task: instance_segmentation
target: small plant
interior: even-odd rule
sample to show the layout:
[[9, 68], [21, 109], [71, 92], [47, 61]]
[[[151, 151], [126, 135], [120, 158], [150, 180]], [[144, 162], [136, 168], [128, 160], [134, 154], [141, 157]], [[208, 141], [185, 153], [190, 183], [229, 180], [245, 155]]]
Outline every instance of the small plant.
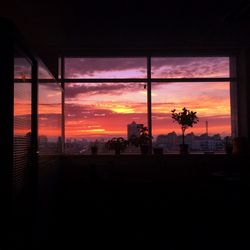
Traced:
[[148, 128], [144, 126], [140, 126], [142, 127], [139, 127], [139, 145], [149, 145], [152, 139], [153, 138], [149, 135], [148, 130]]
[[140, 146], [142, 154], [147, 154], [149, 150], [150, 143], [152, 139], [148, 132], [148, 128], [147, 127], [142, 125], [143, 126], [138, 127], [139, 136], [133, 135], [129, 138], [129, 142], [132, 146], [133, 145], [137, 147]]
[[128, 145], [128, 141], [121, 137], [115, 137], [110, 140], [108, 141], [107, 142], [105, 145], [108, 150], [115, 150], [115, 154], [118, 155], [120, 154], [120, 152], [125, 150]]
[[138, 146], [145, 145], [149, 145], [151, 140], [152, 140], [152, 138], [149, 134], [148, 132], [148, 128], [144, 126], [139, 126], [141, 127], [138, 127], [139, 136], [133, 135], [129, 138], [129, 142], [130, 144], [138, 147]]
[[224, 142], [225, 150], [226, 154], [232, 154], [233, 150], [233, 142], [231, 137], [227, 136], [224, 138]]
[[177, 122], [181, 127], [182, 133], [182, 146], [184, 149], [185, 143], [185, 132], [188, 127], [193, 127], [193, 125], [198, 123], [199, 121], [198, 116], [197, 118], [196, 112], [191, 111], [187, 109], [184, 107], [182, 110], [182, 112], [176, 112], [176, 110], [175, 109], [171, 110], [172, 114], [172, 116], [173, 122]]

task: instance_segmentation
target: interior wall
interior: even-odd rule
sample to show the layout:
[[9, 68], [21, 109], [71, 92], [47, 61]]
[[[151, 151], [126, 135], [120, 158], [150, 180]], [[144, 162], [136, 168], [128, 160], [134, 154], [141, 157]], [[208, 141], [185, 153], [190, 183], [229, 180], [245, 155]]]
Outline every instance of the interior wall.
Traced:
[[0, 115], [1, 119], [0, 126], [0, 146], [1, 154], [0, 181], [0, 204], [1, 202], [0, 211], [0, 217], [1, 223], [0, 228], [2, 232], [0, 236], [1, 247], [8, 243], [8, 232], [10, 227], [11, 217], [12, 195], [12, 177], [13, 155], [13, 142], [9, 139], [13, 137], [13, 126], [12, 128], [13, 120], [13, 81], [14, 59], [14, 54], [12, 36], [12, 27], [7, 23], [0, 23], [1, 36], [0, 43]]
[[246, 135], [250, 140], [250, 49], [247, 49], [246, 54], [247, 59], [246, 74], [245, 90], [246, 104], [246, 116], [247, 128], [246, 126], [247, 132], [246, 130], [247, 135]]
[[250, 125], [249, 122], [250, 117], [249, 108], [249, 102], [250, 90], [249, 86], [250, 78], [249, 70], [250, 66], [250, 56], [249, 49], [241, 49], [238, 58], [238, 77], [237, 90], [238, 118], [238, 135], [241, 137], [245, 137], [249, 138]]

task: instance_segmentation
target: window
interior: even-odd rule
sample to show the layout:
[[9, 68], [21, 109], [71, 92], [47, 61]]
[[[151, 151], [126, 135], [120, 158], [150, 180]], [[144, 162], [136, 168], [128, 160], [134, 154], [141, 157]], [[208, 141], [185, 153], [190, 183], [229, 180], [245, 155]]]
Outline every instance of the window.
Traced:
[[[198, 124], [193, 127], [186, 130], [187, 143], [190, 144], [190, 148], [191, 152], [196, 152], [211, 151], [222, 152], [224, 151], [223, 138], [231, 135], [230, 84], [229, 82], [180, 82], [158, 83], [152, 82], [152, 122], [153, 134], [155, 138], [155, 144], [164, 148], [166, 152], [179, 152], [178, 144], [181, 143], [181, 137], [179, 135], [181, 130], [178, 124], [174, 123], [171, 117], [171, 110], [175, 109], [181, 111], [183, 107], [187, 107], [187, 108], [197, 112], [199, 120]], [[202, 145], [208, 143], [210, 141], [210, 146], [205, 149]]]
[[109, 78], [146, 78], [147, 69], [146, 66], [146, 58], [65, 58], [65, 77], [70, 79], [89, 78], [95, 79], [104, 78], [102, 79]]
[[24, 57], [15, 57], [14, 62], [14, 79], [16, 80], [20, 80], [20, 79], [24, 81], [27, 80], [31, 80], [31, 65], [28, 60]]
[[[78, 58], [68, 57], [64, 58], [65, 66], [64, 78], [62, 80], [65, 84], [65, 127], [67, 152], [73, 154], [90, 154], [90, 145], [97, 141], [103, 146], [107, 140], [113, 137], [128, 137], [130, 128], [134, 124], [142, 124], [148, 127], [153, 137], [153, 146], [163, 147], [166, 154], [176, 152], [180, 137], [180, 127], [171, 121], [171, 109], [180, 110], [184, 107], [196, 111], [201, 121], [193, 127], [187, 130], [187, 137], [194, 153], [203, 152], [207, 150], [218, 152], [223, 152], [223, 140], [225, 136], [231, 136], [231, 126], [230, 85], [232, 81], [230, 77], [230, 57], [161, 57], [121, 58]], [[175, 145], [171, 147], [167, 139], [175, 136]], [[123, 153], [138, 153], [138, 150], [129, 149]], [[102, 153], [109, 153], [103, 149]]]
[[[105, 147], [105, 142], [112, 137], [122, 137], [127, 138], [127, 127], [132, 122], [139, 124], [147, 124], [147, 105], [146, 92], [144, 88], [145, 83], [135, 83], [68, 83], [65, 90], [66, 94], [65, 107], [66, 122], [65, 126], [66, 138], [66, 151], [69, 153], [74, 153], [79, 152], [88, 154], [90, 151], [90, 142], [97, 141], [99, 148], [99, 153], [109, 153]], [[137, 152], [138, 150], [130, 148], [125, 151], [128, 153]]]
[[61, 86], [57, 83], [53, 77], [44, 65], [39, 60], [38, 77], [39, 75], [38, 84], [38, 145], [40, 154], [58, 154], [62, 152], [62, 91]]
[[152, 58], [152, 78], [223, 78], [229, 77], [229, 57], [160, 57], [156, 58]]
[[16, 195], [23, 190], [25, 184], [25, 180], [29, 171], [31, 163], [30, 154], [31, 156], [31, 136], [32, 126], [31, 121], [32, 105], [32, 96], [31, 73], [32, 65], [22, 52], [21, 53], [19, 50], [15, 51], [14, 68], [14, 125], [13, 129], [14, 135], [14, 140], [13, 144], [14, 148], [13, 153], [13, 185]]

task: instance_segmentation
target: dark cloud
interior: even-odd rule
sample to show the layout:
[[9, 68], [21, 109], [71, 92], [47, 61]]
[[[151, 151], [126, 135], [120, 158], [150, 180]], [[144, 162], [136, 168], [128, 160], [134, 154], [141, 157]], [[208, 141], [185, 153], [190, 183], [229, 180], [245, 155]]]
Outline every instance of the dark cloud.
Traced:
[[22, 115], [15, 115], [14, 118], [14, 127], [16, 124], [16, 126], [20, 125], [18, 126], [22, 125], [24, 126], [28, 125], [26, 126], [31, 126], [30, 121], [31, 123], [31, 114], [26, 114]]
[[[31, 77], [31, 69], [32, 69], [31, 65], [25, 58], [17, 57], [14, 60], [14, 78], [17, 79], [30, 79]], [[54, 80], [54, 78], [47, 68], [46, 67], [42, 62], [41, 60], [38, 60], [38, 79], [49, 79]]]
[[153, 57], [152, 60], [152, 67], [161, 67], [167, 65], [172, 66], [187, 65], [191, 65], [194, 67], [200, 67], [201, 65], [208, 64], [215, 64], [215, 65], [223, 63], [223, 64], [227, 64], [229, 62], [229, 58], [227, 57]]
[[14, 60], [14, 78], [17, 79], [30, 79], [31, 77], [31, 64], [24, 58], [19, 57], [18, 59], [17, 56]]
[[61, 114], [56, 114], [49, 113], [45, 114], [39, 114], [38, 116], [39, 126], [43, 126], [46, 127], [46, 126], [50, 127], [54, 127], [61, 126], [61, 121], [62, 117]]
[[[65, 109], [66, 119], [82, 120], [83, 119], [93, 119], [91, 118], [98, 119], [105, 119], [109, 118], [109, 119], [117, 117], [134, 116], [144, 114], [142, 115], [146, 115], [146, 111], [145, 109], [145, 114], [143, 113], [138, 113], [134, 112], [130, 113], [120, 113], [114, 112], [112, 111], [113, 110], [101, 108], [103, 109], [98, 109], [93, 105], [87, 105], [73, 104], [65, 103]], [[139, 103], [136, 105], [141, 106], [145, 106], [145, 103]]]
[[101, 117], [109, 115], [113, 113], [111, 110], [105, 109], [97, 109], [91, 106], [92, 105], [87, 105], [69, 104], [65, 103], [65, 109], [66, 117], [74, 117], [77, 119], [88, 118], [92, 117], [96, 117], [97, 120], [99, 116], [100, 117]]
[[39, 106], [42, 106], [47, 107], [45, 106], [50, 107], [60, 107], [61, 105], [61, 103], [56, 103], [56, 102], [52, 104], [50, 103], [39, 103]]
[[39, 88], [42, 88], [43, 90], [50, 91], [61, 91], [61, 88], [59, 84], [54, 82], [48, 83], [43, 83], [39, 82], [38, 84]]
[[162, 58], [152, 58], [152, 76], [158, 78], [156, 77], [162, 78], [160, 77], [173, 78], [179, 78], [210, 77], [229, 77], [229, 57], [170, 57], [166, 58]]
[[94, 76], [95, 72], [102, 71], [118, 71], [127, 70], [129, 69], [134, 70], [136, 69], [144, 73], [146, 73], [146, 67], [147, 63], [146, 58], [66, 58], [65, 63], [66, 77], [73, 77], [79, 74], [84, 75]]
[[[177, 78], [186, 77], [229, 77], [229, 57], [159, 57], [157, 58], [152, 58], [152, 76], [155, 77]], [[146, 58], [66, 58], [65, 63], [66, 73], [66, 77], [72, 78], [87, 77], [94, 78], [97, 73], [104, 72], [110, 72], [112, 78], [112, 71], [117, 71], [130, 70], [139, 72], [137, 77], [143, 77], [142, 74], [146, 79]], [[121, 71], [121, 78], [125, 77]]]
[[66, 98], [73, 98], [80, 94], [97, 95], [101, 94], [118, 95], [124, 93], [122, 92], [130, 91], [128, 92], [139, 90], [143, 90], [144, 86], [144, 84], [140, 83], [97, 83], [99, 84], [93, 83], [81, 83], [77, 84], [70, 84], [66, 85], [65, 92]]
[[50, 72], [44, 64], [39, 58], [38, 61], [38, 79], [54, 79], [53, 75]]

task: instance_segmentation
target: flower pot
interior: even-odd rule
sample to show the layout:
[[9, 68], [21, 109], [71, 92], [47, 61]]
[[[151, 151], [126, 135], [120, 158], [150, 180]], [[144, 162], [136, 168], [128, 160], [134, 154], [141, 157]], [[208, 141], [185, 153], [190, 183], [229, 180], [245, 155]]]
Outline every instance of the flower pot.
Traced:
[[147, 155], [149, 152], [149, 145], [142, 145], [140, 146], [141, 152], [142, 155]]
[[179, 145], [180, 149], [180, 154], [188, 154], [189, 152], [189, 145], [187, 144], [181, 144]]
[[121, 151], [121, 149], [120, 148], [116, 148], [115, 151], [115, 155], [120, 155]]
[[163, 155], [163, 148], [157, 147], [156, 146], [153, 150], [154, 154], [157, 155]]
[[91, 149], [91, 154], [93, 155], [97, 155], [98, 149], [96, 146], [92, 146]]
[[231, 155], [233, 152], [233, 146], [231, 145], [226, 145], [225, 148], [225, 153], [229, 155]]

